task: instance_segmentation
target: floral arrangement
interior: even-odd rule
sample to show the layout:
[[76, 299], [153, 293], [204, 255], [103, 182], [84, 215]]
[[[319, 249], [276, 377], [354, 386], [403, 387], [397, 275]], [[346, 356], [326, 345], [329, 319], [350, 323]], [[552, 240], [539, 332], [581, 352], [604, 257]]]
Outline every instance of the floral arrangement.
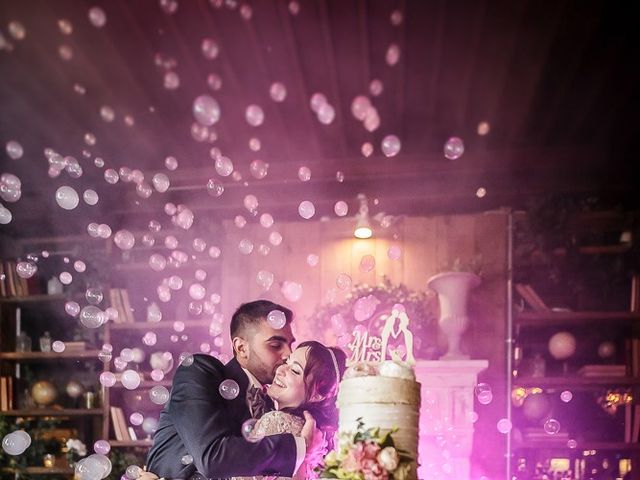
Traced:
[[323, 466], [319, 472], [320, 478], [333, 478], [347, 480], [403, 480], [409, 477], [412, 465], [412, 459], [403, 452], [396, 448], [391, 434], [395, 432], [392, 431], [382, 434], [379, 428], [371, 428], [365, 429], [361, 418], [358, 418], [357, 428], [354, 434], [340, 434], [338, 446], [338, 450], [333, 450], [325, 457]]
[[[345, 332], [353, 332], [356, 326], [364, 326], [369, 332], [376, 334], [382, 330], [385, 320], [395, 304], [402, 304], [411, 320], [411, 330], [414, 336], [413, 352], [416, 358], [425, 359], [432, 359], [437, 357], [437, 343], [438, 327], [437, 320], [438, 304], [437, 295], [430, 291], [415, 291], [402, 284], [393, 284], [388, 277], [384, 277], [380, 284], [373, 286], [363, 284], [354, 286], [345, 300], [340, 303], [326, 303], [318, 306], [307, 320], [309, 325], [317, 325], [317, 331], [332, 332], [336, 338], [326, 338], [325, 342], [331, 344], [340, 343], [339, 333], [336, 328], [336, 320], [344, 325]], [[367, 301], [373, 310], [367, 319], [357, 318], [359, 302]], [[389, 348], [398, 347], [390, 342]]]
[[87, 455], [87, 451], [86, 446], [81, 440], [77, 439], [70, 439], [66, 441], [63, 451], [65, 451], [67, 460], [70, 466], [71, 465], [79, 460], [83, 457]]

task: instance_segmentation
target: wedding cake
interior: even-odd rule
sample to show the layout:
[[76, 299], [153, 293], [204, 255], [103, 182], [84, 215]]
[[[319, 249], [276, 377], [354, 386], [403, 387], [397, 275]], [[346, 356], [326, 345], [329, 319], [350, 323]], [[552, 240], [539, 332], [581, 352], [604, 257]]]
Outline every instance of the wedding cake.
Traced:
[[403, 451], [413, 460], [407, 476], [402, 477], [412, 480], [417, 479], [417, 468], [419, 432], [420, 384], [415, 381], [415, 375], [412, 368], [405, 363], [390, 360], [379, 362], [356, 362], [348, 368], [340, 385], [337, 400], [339, 412], [339, 433], [347, 435], [355, 430], [360, 418], [366, 428], [380, 428], [381, 432], [395, 430], [391, 435], [397, 449]]

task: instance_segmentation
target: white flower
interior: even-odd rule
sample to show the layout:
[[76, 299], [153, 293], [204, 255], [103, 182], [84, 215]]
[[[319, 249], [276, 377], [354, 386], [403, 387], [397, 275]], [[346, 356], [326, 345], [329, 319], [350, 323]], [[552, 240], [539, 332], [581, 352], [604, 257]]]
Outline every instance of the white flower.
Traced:
[[389, 446], [384, 448], [378, 453], [377, 458], [378, 463], [389, 472], [393, 472], [398, 466], [399, 462], [399, 456], [397, 452], [394, 447]]

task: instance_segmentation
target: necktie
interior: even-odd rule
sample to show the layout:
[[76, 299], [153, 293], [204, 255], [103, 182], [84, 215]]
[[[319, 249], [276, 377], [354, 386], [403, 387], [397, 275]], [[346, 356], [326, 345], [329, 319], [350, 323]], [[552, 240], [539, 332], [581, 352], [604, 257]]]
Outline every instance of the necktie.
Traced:
[[259, 418], [266, 412], [273, 408], [273, 403], [266, 393], [266, 389], [252, 386], [247, 389], [246, 400], [252, 418]]

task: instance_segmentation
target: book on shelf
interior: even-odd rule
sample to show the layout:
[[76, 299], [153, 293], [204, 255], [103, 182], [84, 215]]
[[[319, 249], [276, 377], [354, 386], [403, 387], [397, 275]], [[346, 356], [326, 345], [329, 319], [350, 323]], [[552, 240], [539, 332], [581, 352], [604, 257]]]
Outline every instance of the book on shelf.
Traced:
[[592, 365], [584, 365], [578, 370], [578, 374], [582, 376], [607, 376], [624, 377], [626, 374], [626, 365], [622, 364], [610, 365], [594, 364]]
[[543, 428], [535, 427], [531, 427], [529, 428], [523, 428], [521, 431], [523, 440], [528, 441], [537, 441], [564, 440], [569, 438], [569, 435], [567, 431], [560, 431], [552, 435], [546, 432]]
[[123, 309], [127, 323], [132, 323], [136, 321], [133, 315], [133, 310], [130, 301], [129, 295], [127, 289], [120, 289], [120, 293], [122, 301]]
[[0, 261], [0, 297], [6, 297], [8, 296], [7, 287], [7, 276], [4, 269], [4, 262]]
[[111, 288], [109, 292], [111, 306], [117, 310], [118, 314], [114, 322], [117, 323], [131, 323], [135, 322], [133, 315], [128, 292], [126, 289], [115, 288]]
[[632, 433], [632, 421], [633, 405], [630, 403], [626, 403], [624, 406], [625, 411], [624, 418], [625, 418], [624, 423], [624, 443], [631, 443]]
[[67, 341], [69, 342], [65, 342], [65, 351], [70, 352], [86, 351], [87, 350], [87, 346], [86, 341]]
[[633, 405], [633, 423], [631, 436], [631, 440], [629, 440], [633, 443], [638, 443], [640, 440], [640, 405]]
[[131, 440], [122, 409], [123, 408], [112, 406], [111, 405], [110, 410], [116, 440], [121, 441], [129, 441]]
[[632, 276], [631, 285], [631, 290], [630, 311], [633, 312], [640, 312], [640, 275], [636, 274]]
[[138, 440], [137, 435], [133, 427], [132, 426], [128, 426], [127, 430], [131, 439], [131, 440], [136, 441]]
[[538, 311], [549, 311], [549, 308], [533, 288], [531, 285], [527, 284], [520, 283], [516, 283], [515, 286], [517, 292], [523, 299], [533, 310]]
[[0, 379], [0, 411], [8, 411], [13, 409], [13, 377], [7, 376], [2, 376]]

